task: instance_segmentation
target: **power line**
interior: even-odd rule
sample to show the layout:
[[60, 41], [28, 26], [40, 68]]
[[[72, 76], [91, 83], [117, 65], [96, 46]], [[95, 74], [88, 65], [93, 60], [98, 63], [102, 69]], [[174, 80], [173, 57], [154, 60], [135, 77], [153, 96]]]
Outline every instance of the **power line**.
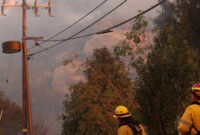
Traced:
[[[113, 30], [102, 30], [97, 32], [96, 32], [84, 35], [70, 38], [71, 39], [66, 39], [68, 40], [72, 40], [86, 37], [99, 34], [103, 34], [113, 32]], [[57, 42], [67, 40], [65, 39], [60, 39], [56, 40], [36, 40], [39, 41], [44, 41], [53, 42]]]
[[[77, 37], [73, 37], [75, 36], [82, 32], [83, 31], [80, 31], [72, 36], [68, 38], [59, 40], [49, 40], [47, 41], [60, 42], [56, 44], [46, 48], [42, 50], [38, 51], [34, 53], [29, 54], [28, 56], [30, 57], [35, 55], [39, 53], [41, 53], [58, 45], [68, 40], [71, 40], [81, 38], [90, 36], [98, 34], [102, 34], [110, 32], [112, 32], [112, 28], [113, 29], [127, 23], [140, 16], [143, 15], [152, 10], [158, 6], [162, 4], [166, 1], [168, 0], [164, 0], [156, 4], [144, 11], [138, 14], [137, 15], [130, 18], [118, 24], [103, 30], [96, 32], [92, 33]], [[39, 40], [42, 41], [46, 41], [44, 40]]]
[[125, 21], [111, 27], [104, 30], [102, 31], [107, 31], [115, 28], [127, 23], [136, 18], [147, 13], [148, 12], [152, 10], [158, 6], [162, 4], [166, 1], [168, 0], [164, 0], [160, 2], [146, 10], [133, 17], [132, 17]]
[[[125, 24], [142, 15], [143, 15], [152, 10], [158, 6], [162, 4], [166, 1], [168, 0], [164, 0], [160, 2], [155, 5], [154, 5], [148, 9], [138, 14], [137, 15], [130, 18], [116, 25], [110, 27], [103, 30], [88, 34], [77, 37], [75, 37], [68, 40], [71, 40], [81, 38], [82, 38], [98, 34], [102, 34], [112, 32], [112, 28], [113, 29], [120, 26]], [[56, 41], [62, 41], [66, 39], [62, 39], [60, 40], [50, 40], [55, 42]]]
[[63, 40], [56, 44], [44, 49], [39, 51], [35, 53], [29, 54], [28, 56], [30, 57], [36, 54], [43, 52], [56, 46], [70, 39], [84, 31], [92, 26], [104, 18], [115, 10], [119, 8], [121, 6], [126, 2], [128, 1], [126, 0], [125, 0], [119, 4], [111, 10], [101, 17], [94, 22], [89, 25], [83, 29], [71, 36]]
[[100, 7], [109, 0], [105, 0], [96, 7], [90, 11], [82, 17], [72, 24], [66, 28], [56, 34], [48, 39], [40, 43], [40, 45], [43, 44], [48, 41], [56, 37], [66, 31], [70, 28], [75, 25], [86, 17], [92, 13]]
[[69, 40], [75, 36], [89, 28], [104, 18], [115, 10], [119, 8], [121, 6], [126, 2], [128, 1], [126, 0], [125, 0], [119, 4], [111, 10], [101, 17], [94, 22], [89, 25], [83, 29], [71, 36], [63, 40], [56, 44], [44, 49], [34, 53], [28, 55], [29, 57], [29, 58], [34, 55], [45, 51], [58, 45], [68, 40]]

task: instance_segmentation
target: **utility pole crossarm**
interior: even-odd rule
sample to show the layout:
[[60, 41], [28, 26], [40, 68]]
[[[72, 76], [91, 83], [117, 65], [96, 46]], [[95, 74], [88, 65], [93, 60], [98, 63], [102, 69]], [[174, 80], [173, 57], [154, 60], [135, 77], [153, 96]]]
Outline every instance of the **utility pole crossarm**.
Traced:
[[[26, 8], [29, 9], [34, 9], [34, 12], [35, 16], [39, 16], [38, 14], [39, 8], [46, 8], [48, 11], [49, 16], [53, 17], [52, 13], [51, 12], [52, 8], [51, 3], [52, 5], [52, 0], [49, 0], [47, 5], [40, 5], [38, 4], [38, 0], [35, 0], [34, 4], [26, 4]], [[3, 3], [1, 5], [1, 15], [6, 16], [5, 12], [4, 14], [4, 9], [8, 7], [23, 7], [23, 4], [17, 4], [19, 3], [11, 4], [6, 4], [6, 1], [8, 0], [3, 0]]]
[[41, 7], [46, 8], [51, 8], [51, 6], [47, 5], [36, 5], [28, 4], [28, 8], [37, 8]]
[[[47, 8], [51, 8], [51, 5], [39, 5], [27, 4], [27, 7], [30, 8], [35, 8], [42, 7]], [[14, 4], [2, 4], [1, 7], [22, 7], [22, 4], [16, 4], [18, 3]]]
[[22, 4], [16, 4], [18, 3], [14, 4], [2, 4], [1, 7], [22, 7]]

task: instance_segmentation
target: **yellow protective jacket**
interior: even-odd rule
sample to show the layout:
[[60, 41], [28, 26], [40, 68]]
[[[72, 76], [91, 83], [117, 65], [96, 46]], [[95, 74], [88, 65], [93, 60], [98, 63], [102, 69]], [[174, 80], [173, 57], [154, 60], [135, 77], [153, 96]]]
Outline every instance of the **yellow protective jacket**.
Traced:
[[[135, 134], [134, 133], [131, 128], [127, 125], [122, 125], [124, 126], [121, 126], [118, 128], [117, 135], [137, 135]], [[142, 135], [147, 135], [143, 126], [141, 124], [140, 126], [142, 130]]]
[[[196, 135], [197, 133], [195, 129], [191, 127], [193, 126], [192, 125], [199, 130], [200, 130], [200, 105], [196, 104], [192, 104], [188, 106], [183, 115], [179, 123], [178, 132], [179, 130], [179, 135], [187, 135], [191, 134], [192, 135]], [[199, 102], [200, 104], [200, 101]]]

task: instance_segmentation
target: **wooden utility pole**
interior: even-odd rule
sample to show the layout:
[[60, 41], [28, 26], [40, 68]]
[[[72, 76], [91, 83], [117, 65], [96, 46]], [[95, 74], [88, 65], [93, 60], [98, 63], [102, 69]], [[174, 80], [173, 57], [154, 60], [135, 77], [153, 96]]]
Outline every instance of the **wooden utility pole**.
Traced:
[[27, 37], [26, 32], [27, 31], [26, 26], [26, 22], [27, 18], [26, 13], [27, 9], [31, 8], [34, 9], [35, 15], [36, 16], [38, 16], [38, 8], [41, 7], [47, 8], [49, 13], [49, 16], [53, 16], [51, 14], [51, 4], [52, 0], [49, 0], [48, 5], [38, 5], [38, 0], [35, 0], [35, 1], [34, 5], [28, 4], [27, 5], [26, 0], [23, 0], [22, 4], [14, 3], [16, 4], [6, 4], [6, 0], [3, 0], [3, 2], [1, 6], [1, 15], [4, 15], [5, 17], [4, 8], [7, 7], [22, 7], [23, 11], [22, 24], [22, 61], [22, 67], [23, 85], [23, 124], [23, 130], [22, 128], [23, 135], [33, 135], [32, 121], [31, 106], [30, 92], [29, 83], [28, 67], [27, 50], [26, 41], [29, 40], [42, 39], [42, 37]]
[[[23, 52], [22, 59], [23, 63], [22, 61], [23, 82], [23, 110], [25, 115], [23, 121], [24, 119], [23, 130], [23, 134], [26, 135], [29, 128], [29, 135], [33, 135], [32, 122], [31, 108], [30, 95], [29, 81], [28, 74], [28, 62], [27, 57], [26, 40], [26, 11], [28, 7], [26, 0], [23, 0], [22, 8], [23, 8], [22, 26], [22, 54]], [[28, 116], [28, 126], [27, 123], [27, 114]]]

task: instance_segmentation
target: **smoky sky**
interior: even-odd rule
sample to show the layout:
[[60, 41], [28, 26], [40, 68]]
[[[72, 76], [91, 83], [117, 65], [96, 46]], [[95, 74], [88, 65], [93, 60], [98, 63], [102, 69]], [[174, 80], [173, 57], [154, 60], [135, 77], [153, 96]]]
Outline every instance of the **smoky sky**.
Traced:
[[[105, 46], [111, 48], [125, 38], [124, 33], [131, 28], [131, 24], [127, 24], [120, 27], [114, 31], [114, 33], [96, 36], [98, 35], [89, 37], [65, 42], [58, 46], [43, 53], [35, 55], [29, 62], [29, 73], [31, 97], [33, 119], [37, 122], [38, 118], [43, 120], [49, 128], [49, 135], [59, 135], [61, 131], [61, 121], [57, 120], [58, 115], [62, 113], [63, 108], [62, 103], [65, 98], [65, 94], [70, 92], [68, 91], [69, 86], [78, 82], [84, 79], [82, 75], [83, 65], [85, 58], [91, 55], [93, 49]], [[42, 36], [46, 39], [67, 27], [102, 2], [104, 0], [53, 0], [52, 7], [53, 5], [52, 13], [55, 17], [48, 17], [48, 12], [44, 9], [39, 9], [39, 13], [40, 17], [35, 17], [31, 8], [27, 13], [27, 36]], [[21, 106], [22, 104], [22, 72], [21, 53], [15, 54], [6, 54], [0, 53], [0, 74], [1, 72], [0, 81], [0, 90], [5, 93], [10, 100]], [[145, 10], [158, 1], [156, 0], [128, 0], [125, 4], [89, 29], [79, 34], [82, 35], [101, 30], [123, 21], [137, 14], [139, 10]], [[5, 10], [7, 17], [0, 16], [0, 43], [10, 40], [21, 40], [22, 32], [21, 25], [22, 27], [22, 10], [19, 8], [9, 8]], [[54, 39], [60, 39], [67, 38], [85, 27], [106, 13], [117, 5], [123, 1], [121, 0], [108, 0], [105, 4], [85, 19], [56, 38]], [[64, 67], [62, 64], [65, 59], [72, 58], [76, 55], [80, 56], [70, 64]], [[157, 15], [160, 7], [145, 15], [153, 18]], [[55, 43], [47, 42], [41, 46], [43, 47], [47, 47]], [[34, 41], [28, 41], [28, 48], [34, 45]], [[40, 0], [38, 4], [47, 4], [47, 0]], [[41, 49], [41, 47], [36, 47], [30, 51], [35, 52]], [[27, 0], [28, 3], [33, 3], [35, 0]], [[14, 0], [7, 1], [13, 3]], [[18, 0], [18, 4], [22, 2]]]

